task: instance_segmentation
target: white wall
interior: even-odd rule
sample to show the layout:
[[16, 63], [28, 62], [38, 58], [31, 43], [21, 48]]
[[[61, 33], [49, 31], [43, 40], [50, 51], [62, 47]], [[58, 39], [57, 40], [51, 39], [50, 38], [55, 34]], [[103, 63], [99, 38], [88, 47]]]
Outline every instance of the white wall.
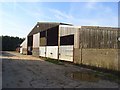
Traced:
[[47, 46], [46, 49], [47, 47], [46, 52], [47, 50], [46, 54], [46, 57], [57, 59], [58, 59], [58, 46]]
[[21, 55], [23, 52], [23, 48], [21, 46], [20, 51]]
[[36, 47], [38, 48], [40, 43], [40, 33], [36, 33], [38, 34], [34, 34], [33, 37], [33, 48], [37, 48]]
[[20, 46], [23, 48], [27, 48], [27, 36]]

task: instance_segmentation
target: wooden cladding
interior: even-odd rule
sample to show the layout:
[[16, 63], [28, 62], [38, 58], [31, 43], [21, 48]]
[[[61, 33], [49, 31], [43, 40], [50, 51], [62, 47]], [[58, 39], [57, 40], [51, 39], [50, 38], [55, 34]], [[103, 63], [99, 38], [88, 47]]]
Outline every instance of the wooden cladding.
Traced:
[[41, 33], [40, 31], [40, 38], [45, 37], [46, 37], [46, 31], [42, 31]]
[[109, 28], [101, 28], [103, 29], [99, 28], [81, 28], [79, 32], [80, 33], [79, 38], [79, 43], [80, 41], [79, 47], [82, 48], [80, 47], [85, 48], [100, 48], [98, 49], [107, 48], [112, 48], [117, 49], [118, 47], [118, 39], [117, 41], [118, 35], [118, 31], [117, 30], [113, 30]]
[[45, 30], [47, 31], [41, 31], [40, 34], [40, 46], [58, 46], [58, 26], [52, 28]]

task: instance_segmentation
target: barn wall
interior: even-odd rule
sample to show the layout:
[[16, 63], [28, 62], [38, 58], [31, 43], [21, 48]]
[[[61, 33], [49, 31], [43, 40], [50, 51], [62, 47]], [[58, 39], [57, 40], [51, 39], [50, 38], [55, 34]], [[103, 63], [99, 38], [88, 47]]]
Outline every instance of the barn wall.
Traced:
[[74, 48], [74, 58], [73, 56], [74, 60], [74, 63], [81, 64], [82, 62], [81, 61], [82, 57], [81, 54], [82, 56], [81, 51], [79, 48]]
[[22, 54], [27, 55], [27, 48], [23, 48], [22, 50]]
[[59, 49], [59, 59], [62, 60], [73, 62], [73, 45], [63, 45], [65, 46], [60, 46]]
[[59, 41], [58, 39], [59, 43], [58, 41], [59, 45], [59, 59], [62, 60], [73, 62], [73, 58], [74, 60], [73, 56], [74, 56], [73, 52], [73, 48], [79, 48], [79, 28], [74, 26], [62, 25], [60, 25], [59, 28]]
[[40, 46], [39, 49], [39, 56], [44, 57], [46, 57], [46, 46]]
[[39, 47], [40, 40], [39, 42], [40, 38], [40, 33], [36, 33], [38, 34], [34, 34], [33, 37], [33, 48]]
[[27, 48], [27, 38], [25, 38], [25, 39], [21, 45], [19, 45], [23, 47], [21, 48]]
[[[81, 64], [81, 63], [85, 65], [95, 66], [96, 67], [100, 67], [113, 70], [118, 70], [118, 50], [116, 49], [82, 49], [82, 51], [81, 53], [81, 49], [76, 49], [75, 52], [75, 59], [74, 63]], [[82, 62], [81, 60], [82, 57]]]
[[34, 34], [33, 37], [33, 46], [32, 55], [35, 56], [39, 56], [39, 50], [40, 38], [40, 33], [36, 33], [38, 34]]
[[21, 46], [20, 51], [21, 54], [23, 54], [27, 55], [27, 38], [25, 38], [25, 39], [21, 45], [19, 46]]
[[118, 51], [118, 32], [116, 28], [100, 27], [88, 27], [82, 26], [84, 27], [80, 28], [79, 43], [79, 48], [74, 48], [74, 63], [82, 64], [98, 67], [114, 70], [118, 70], [118, 62], [119, 58]]
[[39, 57], [39, 47], [35, 48], [35, 46], [32, 51], [32, 55], [38, 57]]
[[59, 30], [59, 37], [70, 35], [74, 35], [74, 48], [79, 48], [79, 28], [75, 26], [61, 25], [59, 27], [60, 32]]
[[115, 28], [103, 27], [84, 27], [86, 26], [80, 28], [80, 35], [79, 40], [80, 44], [79, 42], [79, 47], [86, 48], [91, 48], [102, 49], [106, 49], [110, 48], [117, 49], [118, 47], [118, 39], [117, 41], [118, 35], [118, 31], [117, 27], [115, 30]]

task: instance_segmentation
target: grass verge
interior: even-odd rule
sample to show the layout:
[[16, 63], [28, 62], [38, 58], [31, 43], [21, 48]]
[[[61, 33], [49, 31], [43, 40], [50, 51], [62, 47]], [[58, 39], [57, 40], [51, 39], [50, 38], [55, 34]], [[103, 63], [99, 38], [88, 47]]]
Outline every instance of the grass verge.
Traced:
[[49, 62], [52, 63], [59, 65], [63, 65], [65, 64], [61, 61], [56, 59], [47, 58], [43, 58], [43, 56], [42, 59], [44, 59], [44, 60]]

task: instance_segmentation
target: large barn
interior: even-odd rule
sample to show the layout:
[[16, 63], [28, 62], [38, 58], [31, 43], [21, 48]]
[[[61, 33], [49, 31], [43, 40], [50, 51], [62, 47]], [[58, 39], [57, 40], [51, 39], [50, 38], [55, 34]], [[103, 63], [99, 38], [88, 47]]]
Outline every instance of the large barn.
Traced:
[[50, 22], [38, 22], [32, 30], [28, 35], [24, 41], [21, 45], [20, 53], [30, 55], [36, 56], [45, 57], [62, 60], [68, 61], [79, 64], [83, 64], [98, 67], [100, 67], [113, 70], [118, 70], [119, 63], [118, 62], [119, 58], [118, 56], [119, 44], [118, 37], [119, 35], [118, 28], [108, 27], [90, 26], [75, 26], [71, 24], [60, 23]]

